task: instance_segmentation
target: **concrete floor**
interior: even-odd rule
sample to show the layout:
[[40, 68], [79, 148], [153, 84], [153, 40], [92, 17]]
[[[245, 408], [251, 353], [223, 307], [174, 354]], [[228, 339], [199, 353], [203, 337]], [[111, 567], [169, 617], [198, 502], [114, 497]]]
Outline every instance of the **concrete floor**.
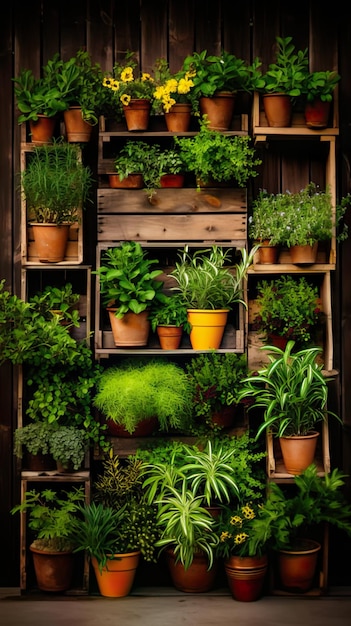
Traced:
[[186, 594], [165, 587], [156, 595], [144, 594], [141, 589], [124, 598], [115, 599], [98, 596], [74, 597], [55, 597], [43, 595], [37, 596], [19, 595], [17, 590], [0, 589], [0, 626], [38, 626], [42, 624], [49, 626], [208, 626], [236, 623], [245, 626], [310, 626], [314, 624], [336, 626], [351, 626], [351, 588], [343, 588], [329, 592], [328, 596], [316, 597], [264, 596], [256, 602], [244, 603], [235, 601], [227, 591], [210, 593], [202, 595]]

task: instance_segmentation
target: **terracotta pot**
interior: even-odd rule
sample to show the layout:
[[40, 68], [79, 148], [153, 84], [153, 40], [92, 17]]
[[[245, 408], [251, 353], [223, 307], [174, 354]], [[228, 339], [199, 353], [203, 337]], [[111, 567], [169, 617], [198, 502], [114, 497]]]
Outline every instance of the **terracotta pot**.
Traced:
[[277, 347], [284, 351], [287, 345], [288, 341], [288, 338], [273, 334], [268, 335], [268, 339], [267, 343], [272, 346]]
[[278, 93], [270, 93], [268, 94], [264, 94], [262, 98], [265, 113], [269, 127], [287, 127], [291, 125], [292, 107], [290, 96]]
[[193, 349], [202, 350], [218, 349], [221, 344], [226, 324], [229, 310], [228, 309], [212, 310], [190, 309], [188, 311], [188, 321], [191, 325], [190, 342]]
[[124, 426], [116, 423], [112, 420], [108, 420], [106, 421], [108, 432], [113, 436], [121, 437], [125, 438], [138, 437], [146, 437], [152, 435], [158, 427], [158, 421], [156, 417], [148, 418], [140, 421], [133, 432], [134, 433], [129, 433]]
[[182, 174], [165, 174], [160, 177], [160, 182], [161, 188], [181, 188], [184, 186], [184, 182], [185, 176]]
[[31, 223], [36, 249], [40, 262], [47, 263], [57, 263], [64, 260], [69, 233], [70, 226], [67, 224], [58, 225], [54, 224], [36, 223]]
[[109, 559], [104, 567], [100, 570], [96, 558], [92, 556], [92, 563], [100, 593], [103, 597], [124, 597], [129, 595], [133, 585], [140, 558], [140, 551], [136, 551], [131, 553], [121, 554], [115, 554], [113, 559]]
[[164, 114], [166, 124], [168, 132], [186, 132], [189, 130], [191, 119], [191, 104], [186, 104], [175, 103], [171, 108], [169, 112]]
[[278, 567], [281, 584], [283, 588], [291, 592], [303, 593], [312, 588], [316, 570], [318, 556], [321, 546], [319, 542], [305, 538], [296, 549], [286, 550], [280, 550], [278, 554]]
[[148, 129], [150, 115], [151, 105], [150, 101], [147, 99], [131, 99], [128, 106], [123, 105], [123, 109], [128, 131], [143, 131]]
[[318, 249], [318, 242], [315, 242], [313, 246], [308, 245], [304, 246], [290, 246], [290, 254], [292, 263], [298, 265], [305, 264], [307, 265], [314, 264], [316, 261]]
[[209, 123], [209, 129], [214, 130], [225, 131], [230, 128], [234, 110], [236, 97], [236, 93], [224, 92], [218, 92], [212, 97], [200, 97], [199, 102], [201, 115], [207, 115]]
[[131, 174], [129, 175], [121, 181], [118, 174], [109, 174], [109, 184], [110, 188], [131, 189], [141, 189], [144, 185], [143, 180], [143, 176], [140, 174]]
[[183, 327], [171, 326], [158, 326], [156, 330], [160, 343], [161, 348], [164, 350], [176, 350], [179, 348], [182, 338], [183, 331]]
[[114, 342], [116, 347], [123, 346], [131, 347], [134, 346], [143, 346], [147, 345], [150, 330], [149, 311], [147, 310], [137, 314], [129, 312], [124, 315], [122, 319], [118, 319], [115, 314], [117, 309], [113, 308], [108, 308], [108, 310], [111, 326]]
[[38, 121], [30, 120], [29, 122], [31, 141], [34, 145], [43, 145], [52, 143], [55, 128], [57, 119], [56, 120], [56, 116], [52, 117], [49, 117], [45, 115], [38, 115]]
[[305, 436], [300, 436], [280, 437], [279, 439], [281, 450], [286, 472], [293, 475], [301, 474], [307, 467], [313, 463], [319, 434], [318, 432], [314, 432]]
[[276, 264], [278, 260], [279, 252], [279, 247], [275, 246], [269, 245], [269, 243], [263, 241], [260, 246], [258, 251], [259, 261], [260, 264]]
[[92, 125], [85, 121], [82, 117], [82, 111], [80, 107], [76, 106], [77, 107], [71, 107], [63, 112], [63, 114], [66, 132], [66, 138], [68, 142], [77, 143], [86, 143], [90, 141], [92, 132]]
[[33, 557], [34, 568], [39, 589], [43, 591], [53, 592], [66, 591], [71, 585], [73, 573], [74, 557], [72, 552], [53, 552], [41, 551], [31, 546], [30, 547]]
[[218, 568], [216, 561], [212, 568], [208, 571], [208, 558], [203, 554], [195, 554], [193, 561], [189, 568], [185, 569], [183, 565], [179, 562], [176, 563], [174, 553], [172, 550], [166, 550], [166, 556], [167, 564], [172, 580], [174, 587], [180, 591], [188, 593], [201, 593], [209, 591], [214, 587], [216, 577]]
[[234, 556], [224, 561], [225, 570], [229, 588], [234, 599], [243, 602], [249, 602], [258, 600], [262, 595], [268, 567], [268, 560], [266, 555], [261, 556], [246, 557]]
[[306, 126], [313, 129], [322, 129], [327, 127], [329, 119], [331, 104], [331, 102], [325, 101], [321, 101], [320, 99], [316, 99], [312, 102], [306, 102], [304, 111]]

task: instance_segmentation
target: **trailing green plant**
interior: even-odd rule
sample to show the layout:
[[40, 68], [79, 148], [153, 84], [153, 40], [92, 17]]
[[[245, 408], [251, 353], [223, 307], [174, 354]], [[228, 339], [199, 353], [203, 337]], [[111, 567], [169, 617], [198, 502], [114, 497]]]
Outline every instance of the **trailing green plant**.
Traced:
[[129, 241], [131, 242], [122, 242], [120, 246], [109, 248], [103, 252], [100, 267], [94, 273], [99, 276], [100, 288], [103, 304], [108, 307], [117, 307], [116, 317], [120, 319], [129, 311], [139, 313], [149, 308], [153, 302], [164, 302], [165, 296], [162, 292], [163, 282], [157, 279], [162, 274], [162, 270], [152, 268], [159, 263], [156, 259], [149, 259], [147, 251], [143, 248], [139, 242]]
[[36, 538], [30, 545], [39, 550], [50, 551], [72, 551], [75, 544], [73, 537], [73, 531], [74, 521], [79, 514], [80, 506], [85, 497], [83, 485], [78, 487], [72, 487], [69, 491], [64, 490], [60, 492], [49, 489], [45, 489], [41, 491], [34, 489], [25, 492], [23, 501], [11, 509], [11, 515], [20, 512], [28, 513], [29, 517], [28, 526], [33, 532]]
[[71, 283], [67, 282], [64, 286], [60, 287], [52, 286], [46, 286], [44, 290], [29, 299], [30, 302], [34, 307], [45, 319], [50, 320], [53, 315], [57, 315], [62, 323], [69, 324], [75, 327], [80, 327], [78, 304], [81, 295], [73, 292], [73, 288]]
[[14, 432], [14, 453], [17, 458], [23, 458], [23, 448], [25, 448], [27, 452], [33, 455], [40, 453], [44, 455], [49, 454], [50, 450], [50, 443], [51, 433], [53, 432], [54, 426], [45, 422], [40, 421], [36, 422], [33, 422], [20, 427], [16, 428]]
[[40, 223], [70, 224], [80, 221], [81, 211], [91, 199], [90, 194], [92, 187], [92, 172], [88, 166], [84, 166], [80, 159], [79, 152], [79, 146], [74, 144], [55, 140], [53, 144], [34, 147], [27, 166], [21, 173], [21, 182], [22, 192], [26, 201], [28, 220]]
[[241, 256], [240, 261], [234, 265], [230, 262], [231, 248], [225, 249], [220, 246], [213, 245], [209, 248], [190, 252], [187, 244], [178, 254], [179, 260], [175, 262], [175, 267], [171, 274], [177, 284], [173, 289], [180, 294], [183, 301], [187, 308], [209, 309], [232, 308], [234, 304], [240, 303], [246, 306], [243, 296], [243, 282], [246, 278], [248, 270], [253, 261], [256, 247], [249, 253], [243, 248], [238, 250]]
[[305, 346], [313, 341], [315, 328], [324, 321], [320, 305], [318, 287], [303, 276], [298, 278], [288, 275], [283, 275], [279, 278], [259, 281], [257, 288], [257, 295], [256, 302], [259, 308], [254, 318], [252, 329], [261, 332], [265, 341], [269, 342], [272, 335], [277, 335], [295, 341], [297, 346]]
[[191, 415], [191, 387], [187, 375], [179, 365], [159, 359], [152, 359], [148, 361], [139, 360], [125, 363], [120, 366], [114, 366], [107, 369], [103, 372], [98, 382], [97, 391], [93, 401], [95, 406], [101, 411], [105, 418], [123, 426], [129, 433], [133, 433], [140, 421], [155, 417], [158, 421], [158, 428], [162, 431], [167, 431], [174, 428], [180, 430], [187, 429]]
[[184, 172], [185, 168], [184, 162], [181, 153], [179, 149], [175, 147], [170, 147], [172, 148], [167, 148], [161, 151], [160, 152], [158, 159], [159, 175], [160, 177], [167, 174], [180, 174]]
[[209, 425], [213, 414], [226, 406], [230, 406], [238, 403], [238, 392], [243, 378], [248, 375], [247, 360], [246, 355], [234, 353], [220, 353], [214, 352], [198, 354], [185, 365], [186, 371], [190, 378], [193, 390], [193, 409], [195, 417]]
[[66, 469], [72, 466], [74, 470], [81, 469], [86, 454], [89, 448], [89, 439], [85, 430], [74, 426], [58, 426], [53, 429], [50, 435], [49, 446], [50, 452], [54, 460], [62, 464]]
[[201, 183], [218, 182], [234, 182], [240, 187], [244, 187], [250, 179], [258, 175], [257, 167], [262, 163], [261, 159], [255, 156], [255, 149], [251, 146], [251, 137], [238, 135], [232, 136], [208, 128], [208, 121], [205, 119], [200, 122], [200, 131], [193, 137], [174, 137], [175, 145], [179, 147], [181, 158], [185, 165], [187, 172], [191, 172], [195, 175], [198, 191]]
[[297, 547], [299, 538], [306, 538], [319, 524], [328, 523], [351, 537], [351, 508], [344, 491], [346, 474], [335, 468], [329, 473], [319, 476], [316, 465], [312, 464], [301, 474], [293, 477], [295, 490], [293, 494], [286, 492], [283, 486], [270, 482], [268, 486], [266, 499], [259, 516], [253, 520], [253, 544], [259, 545], [264, 542], [272, 549], [277, 550]]
[[179, 293], [172, 296], [166, 296], [164, 302], [158, 303], [154, 306], [151, 307], [149, 318], [150, 319], [152, 331], [155, 332], [158, 326], [182, 326], [184, 332], [190, 333], [191, 327], [187, 319], [187, 310]]
[[301, 436], [308, 434], [315, 429], [315, 425], [326, 420], [328, 414], [333, 416], [341, 422], [338, 416], [327, 408], [328, 390], [328, 384], [332, 378], [326, 378], [323, 374], [323, 365], [317, 363], [316, 358], [321, 352], [320, 347], [310, 347], [294, 351], [295, 341], [288, 341], [285, 351], [273, 346], [262, 346], [261, 349], [267, 352], [269, 362], [265, 367], [249, 375], [243, 382], [243, 386], [239, 396], [251, 402], [248, 406], [249, 410], [255, 407], [263, 409], [263, 421], [257, 429], [256, 440], [266, 430], [270, 431], [274, 436], [279, 437], [292, 435]]
[[282, 37], [276, 36], [276, 52], [275, 61], [269, 64], [267, 72], [261, 76], [263, 84], [260, 88], [264, 93], [274, 93], [281, 92], [295, 99], [300, 96], [303, 92], [305, 82], [308, 75], [308, 48], [296, 51], [292, 36]]

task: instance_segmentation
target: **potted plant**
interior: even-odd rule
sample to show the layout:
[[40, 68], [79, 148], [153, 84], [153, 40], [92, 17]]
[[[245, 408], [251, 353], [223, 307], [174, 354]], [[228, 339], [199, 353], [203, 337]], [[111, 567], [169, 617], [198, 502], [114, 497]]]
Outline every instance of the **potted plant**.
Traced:
[[[52, 145], [38, 146], [34, 148], [26, 168], [21, 174], [21, 190], [26, 201], [28, 221], [32, 228], [40, 262], [59, 262], [64, 259], [70, 226], [75, 223], [80, 221], [82, 210], [90, 199], [89, 195], [92, 187], [92, 174], [89, 166], [84, 166], [80, 159], [79, 147], [65, 142], [56, 142]], [[57, 236], [60, 236], [58, 247], [54, 248]]]
[[[259, 516], [253, 521], [254, 531], [253, 543], [259, 545], [264, 541], [270, 551], [279, 587], [292, 592], [304, 593], [312, 587], [316, 577], [315, 574], [318, 554], [321, 549], [319, 538], [321, 526], [330, 524], [344, 533], [351, 534], [350, 513], [350, 505], [345, 495], [344, 488], [346, 475], [336, 468], [331, 473], [320, 476], [315, 465], [311, 464], [303, 473], [294, 477], [294, 489], [292, 493], [283, 486], [273, 482], [269, 483], [265, 502]], [[302, 565], [297, 565], [299, 559]]]
[[111, 597], [122, 597], [128, 595], [132, 587], [140, 558], [147, 562], [156, 562], [155, 543], [159, 536], [156, 524], [156, 509], [154, 505], [145, 503], [141, 486], [141, 462], [130, 456], [122, 465], [118, 456], [111, 451], [103, 461], [103, 469], [94, 483], [94, 498], [90, 504], [86, 504], [80, 508], [82, 517], [74, 524], [73, 535], [76, 547], [75, 552], [84, 551], [92, 564], [101, 595]]
[[279, 255], [279, 246], [281, 242], [283, 226], [282, 227], [281, 212], [284, 207], [277, 207], [274, 201], [275, 197], [271, 194], [268, 194], [266, 190], [261, 189], [251, 205], [251, 211], [248, 221], [248, 234], [250, 238], [258, 246], [259, 263], [276, 263]]
[[200, 428], [202, 424], [215, 430], [229, 427], [233, 425], [238, 407], [237, 395], [243, 378], [248, 375], [247, 358], [245, 354], [211, 352], [196, 355], [186, 365], [186, 370], [190, 378], [193, 389], [193, 410], [196, 422]]
[[184, 183], [184, 177], [185, 165], [179, 148], [171, 147], [172, 148], [167, 148], [161, 151], [158, 158], [159, 175], [160, 177], [159, 182], [160, 188], [171, 187], [183, 187]]
[[11, 513], [29, 513], [28, 527], [35, 533], [35, 538], [29, 546], [33, 556], [35, 572], [39, 589], [43, 591], [54, 592], [66, 591], [71, 586], [74, 562], [73, 551], [74, 545], [73, 534], [73, 522], [79, 511], [79, 505], [85, 500], [83, 486], [66, 491], [58, 492], [51, 489], [45, 489], [41, 491], [34, 489], [26, 492], [22, 503], [12, 508]]
[[217, 564], [214, 553], [215, 548], [218, 542], [218, 536], [214, 531], [215, 519], [202, 505], [202, 496], [196, 496], [189, 488], [185, 478], [179, 488], [168, 487], [156, 503], [158, 507], [157, 516], [157, 525], [160, 531], [160, 537], [154, 545], [160, 549], [160, 554], [165, 551], [167, 565], [174, 585], [179, 591], [196, 593], [208, 591], [213, 588], [217, 572]]
[[14, 432], [14, 454], [18, 459], [22, 459], [24, 455], [24, 450], [26, 453], [26, 460], [25, 467], [33, 471], [40, 471], [53, 468], [53, 461], [50, 455], [50, 439], [54, 426], [43, 421], [36, 421], [16, 428]]
[[188, 132], [190, 125], [192, 112], [196, 109], [196, 99], [193, 93], [194, 81], [193, 83], [194, 72], [182, 69], [174, 74], [170, 73], [168, 62], [164, 59], [159, 59], [156, 63], [155, 73], [156, 83], [156, 87], [154, 93], [154, 109], [161, 109], [164, 114], [167, 130], [171, 132]]
[[[307, 186], [295, 193], [289, 192], [274, 194], [262, 193], [261, 199], [270, 204], [272, 212], [276, 211], [279, 215], [280, 224], [277, 230], [277, 236], [274, 241], [289, 248], [290, 253], [293, 263], [315, 263], [318, 247], [318, 242], [330, 241], [335, 230], [340, 229], [337, 236], [339, 241], [345, 240], [348, 234], [347, 225], [341, 222], [351, 198], [347, 194], [333, 211], [331, 193], [328, 187], [324, 192], [312, 181]], [[302, 257], [300, 254], [302, 245], [304, 254]]]
[[308, 49], [300, 50], [296, 51], [292, 36], [282, 37], [276, 36], [276, 54], [275, 61], [269, 64], [266, 72], [262, 76], [263, 85], [259, 89], [263, 94], [263, 104], [268, 124], [268, 126], [277, 127], [285, 127], [290, 126], [291, 122], [292, 108], [293, 103], [303, 92], [306, 79], [308, 75]]
[[208, 184], [215, 186], [221, 183], [235, 182], [240, 187], [244, 187], [250, 178], [257, 176], [256, 167], [261, 164], [261, 160], [255, 157], [255, 151], [251, 144], [250, 136], [230, 136], [216, 130], [211, 130], [206, 120], [200, 124], [200, 131], [193, 137], [174, 137], [175, 145], [180, 148], [180, 155], [186, 167], [186, 172], [193, 172], [196, 178], [197, 189], [200, 189], [201, 185]]
[[[318, 291], [318, 287], [305, 277], [295, 277], [291, 275], [282, 275], [281, 277], [270, 280], [259, 281], [257, 288], [257, 297], [254, 301], [258, 308], [253, 321], [252, 330], [260, 332], [265, 342], [271, 345], [279, 345], [279, 347], [285, 347], [288, 340], [295, 341], [296, 346], [301, 348], [315, 343], [315, 331], [323, 320]], [[279, 344], [275, 343], [278, 337]]]
[[72, 426], [62, 426], [53, 429], [50, 435], [49, 446], [51, 455], [56, 462], [58, 470], [63, 472], [81, 469], [87, 452], [89, 448], [89, 440], [85, 430]]
[[[243, 298], [243, 282], [246, 278], [248, 269], [252, 263], [255, 248], [248, 254], [245, 249], [240, 249], [241, 258], [239, 262], [234, 265], [230, 262], [231, 248], [224, 250], [221, 246], [214, 245], [207, 249], [202, 249], [190, 252], [187, 244], [180, 253], [174, 269], [171, 273], [177, 284], [173, 289], [180, 294], [182, 299], [188, 310], [188, 321], [191, 325], [190, 340], [193, 349], [218, 349], [221, 343], [229, 311], [235, 304], [245, 304]], [[210, 320], [206, 322], [205, 318], [210, 311]], [[205, 332], [205, 338], [203, 334], [203, 328]], [[215, 323], [212, 322], [215, 316]]]
[[342, 77], [335, 71], [325, 70], [327, 71], [317, 71], [309, 73], [306, 79], [303, 91], [305, 102], [304, 112], [305, 116], [306, 126], [315, 129], [321, 129], [328, 126], [330, 110], [334, 92], [337, 85]]
[[272, 346], [264, 346], [260, 349], [267, 352], [269, 362], [264, 368], [249, 375], [244, 381], [238, 397], [250, 400], [249, 410], [255, 407], [263, 410], [263, 420], [257, 430], [256, 439], [264, 432], [278, 438], [286, 470], [290, 474], [299, 474], [314, 461], [318, 432], [315, 427], [326, 420], [328, 415], [332, 415], [341, 422], [340, 418], [327, 408], [328, 390], [328, 384], [332, 378], [326, 378], [323, 374], [323, 366], [317, 363], [316, 358], [322, 350], [316, 346], [294, 351], [294, 341], [289, 340], [285, 350]]
[[148, 318], [151, 305], [156, 302], [163, 302], [165, 297], [162, 291], [163, 283], [159, 278], [162, 273], [162, 269], [153, 269], [158, 262], [157, 260], [148, 258], [148, 254], [139, 242], [125, 241], [119, 246], [105, 250], [102, 257], [100, 266], [95, 272], [99, 278], [99, 287], [103, 302], [108, 311], [116, 346], [142, 346], [147, 344], [150, 328], [150, 322]]
[[187, 318], [187, 310], [179, 294], [171, 296], [167, 296], [164, 302], [157, 305], [151, 308], [149, 317], [152, 331], [157, 333], [160, 343], [162, 349], [175, 349], [179, 348], [182, 338], [183, 332], [190, 333], [191, 328]]
[[182, 430], [186, 429], [191, 416], [190, 410], [191, 404], [191, 390], [190, 383], [186, 374], [182, 368], [174, 363], [152, 359], [146, 362], [139, 360], [125, 363], [120, 366], [110, 367], [103, 372], [98, 383], [97, 391], [93, 403], [99, 409], [107, 421], [113, 433], [122, 436], [137, 435], [144, 432], [144, 426], [150, 431], [157, 429], [166, 432], [171, 429]]
[[[201, 115], [207, 115], [209, 122], [209, 128], [224, 131], [229, 129], [234, 111], [236, 91], [241, 90], [251, 91], [254, 84], [260, 85], [260, 77], [259, 68], [261, 64], [257, 58], [251, 66], [243, 60], [224, 50], [218, 55], [210, 55], [206, 49], [187, 56], [183, 63], [183, 70], [190, 73], [194, 84], [193, 93], [197, 100], [195, 111], [200, 110]], [[224, 106], [224, 112], [221, 111]]]
[[50, 319], [53, 315], [57, 315], [62, 325], [80, 327], [78, 304], [81, 295], [73, 292], [73, 288], [71, 283], [67, 282], [64, 286], [60, 287], [47, 285], [43, 291], [30, 298], [30, 302], [34, 309], [38, 311], [46, 319]]
[[104, 74], [99, 63], [93, 63], [91, 56], [88, 51], [81, 49], [74, 56], [65, 61], [55, 58], [53, 62], [53, 68], [55, 76], [55, 84], [60, 93], [65, 108], [63, 113], [66, 130], [67, 141], [84, 143], [89, 141], [91, 137], [92, 127], [97, 124], [99, 117], [108, 105], [103, 83]]
[[142, 141], [128, 140], [114, 159], [114, 168], [118, 174], [109, 174], [110, 186], [120, 188], [138, 188], [145, 187], [149, 200], [154, 195], [155, 189], [161, 186], [160, 178], [162, 174], [162, 163], [164, 162], [160, 145], [156, 143], [152, 144]]
[[33, 144], [38, 145], [51, 142], [54, 134], [58, 114], [62, 112], [65, 108], [65, 104], [62, 99], [59, 91], [54, 83], [54, 74], [52, 71], [54, 60], [59, 55], [55, 55], [54, 59], [49, 61], [43, 68], [43, 76], [40, 78], [35, 78], [33, 71], [28, 69], [22, 70], [18, 76], [13, 79], [14, 83], [14, 92], [18, 108], [20, 112], [18, 119], [18, 124], [29, 122], [31, 140]]
[[117, 115], [124, 115], [128, 131], [145, 131], [148, 127], [150, 114], [154, 99], [155, 80], [150, 73], [142, 72], [140, 74], [134, 51], [127, 51], [122, 62], [116, 62], [113, 68], [112, 75], [106, 75], [103, 80], [103, 85], [106, 89], [110, 100], [110, 107], [115, 106]]
[[[227, 582], [234, 600], [246, 602], [259, 600], [263, 593], [267, 575], [269, 559], [268, 560], [269, 546], [267, 538], [259, 532], [259, 537], [255, 536], [255, 522], [262, 515], [265, 504], [263, 495], [261, 500], [256, 502], [240, 503], [235, 506], [231, 505], [223, 506], [218, 519], [218, 529], [219, 541], [216, 551], [216, 556], [223, 559]], [[268, 524], [267, 535], [269, 531]]]

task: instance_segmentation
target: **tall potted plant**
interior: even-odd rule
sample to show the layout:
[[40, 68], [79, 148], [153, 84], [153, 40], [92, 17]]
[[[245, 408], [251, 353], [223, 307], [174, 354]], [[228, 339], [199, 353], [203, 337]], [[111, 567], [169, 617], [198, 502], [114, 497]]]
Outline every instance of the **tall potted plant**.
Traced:
[[[56, 142], [52, 145], [46, 145], [35, 147], [27, 166], [21, 175], [21, 188], [26, 201], [27, 217], [32, 229], [40, 262], [59, 262], [64, 260], [70, 225], [80, 222], [82, 211], [90, 199], [89, 195], [92, 187], [92, 174], [89, 167], [83, 165], [80, 158], [79, 147], [63, 142]], [[58, 236], [59, 243], [55, 244]]]
[[260, 349], [267, 351], [269, 362], [263, 369], [248, 376], [243, 382], [239, 397], [252, 401], [248, 408], [256, 407], [263, 410], [263, 420], [257, 430], [256, 439], [264, 432], [271, 433], [274, 437], [278, 437], [286, 470], [290, 474], [299, 474], [314, 461], [318, 432], [315, 427], [326, 420], [328, 415], [332, 415], [341, 422], [340, 418], [327, 408], [328, 390], [328, 384], [331, 379], [323, 375], [323, 366], [315, 361], [322, 350], [316, 346], [294, 351], [294, 341], [289, 341], [284, 351], [278, 347], [270, 346], [264, 346]]
[[179, 255], [179, 260], [175, 263], [175, 268], [171, 273], [177, 284], [174, 288], [180, 295], [188, 310], [188, 320], [191, 325], [190, 340], [193, 349], [219, 349], [230, 309], [236, 304], [246, 305], [243, 299], [243, 282], [246, 278], [248, 270], [253, 260], [255, 248], [248, 254], [245, 249], [240, 249], [241, 257], [240, 261], [234, 264], [230, 261], [231, 248], [226, 250], [219, 246], [214, 245], [210, 248], [198, 250], [192, 253], [186, 245]]

